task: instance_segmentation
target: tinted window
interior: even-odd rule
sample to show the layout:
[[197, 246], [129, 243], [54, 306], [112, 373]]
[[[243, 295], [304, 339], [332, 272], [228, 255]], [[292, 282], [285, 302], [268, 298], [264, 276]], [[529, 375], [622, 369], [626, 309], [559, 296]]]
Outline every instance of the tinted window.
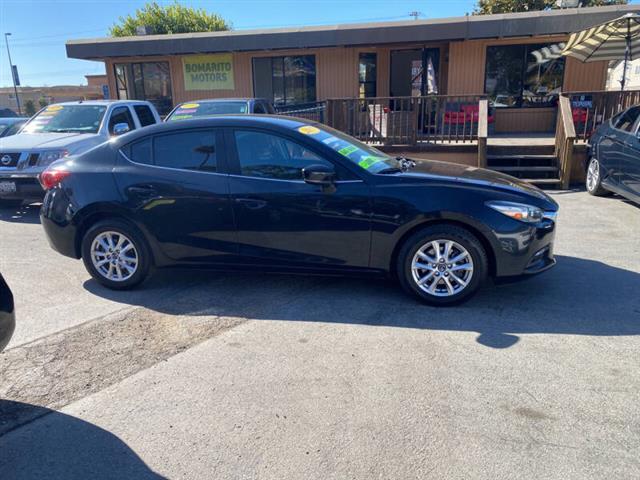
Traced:
[[152, 153], [152, 141], [150, 136], [141, 140], [125, 146], [122, 150], [125, 155], [131, 160], [138, 163], [147, 164], [153, 164]]
[[97, 133], [106, 110], [106, 106], [96, 105], [50, 105], [44, 109], [31, 119], [25, 128], [25, 132], [29, 133], [52, 132], [67, 132], [90, 133]]
[[316, 68], [314, 55], [306, 55], [304, 56], [267, 57], [253, 58], [253, 76], [254, 92], [256, 97], [267, 98], [277, 105], [287, 105], [316, 102]]
[[109, 123], [109, 133], [113, 135], [115, 125], [123, 123], [128, 125], [130, 130], [135, 130], [135, 125], [131, 113], [128, 107], [116, 107], [112, 112]]
[[631, 132], [640, 112], [640, 109], [634, 107], [621, 114], [615, 122], [615, 127], [621, 130]]
[[372, 97], [376, 97], [376, 82], [377, 76], [376, 72], [377, 68], [377, 53], [359, 53], [359, 94], [360, 98]]
[[287, 180], [302, 180], [302, 169], [311, 165], [325, 165], [329, 167], [334, 167], [331, 163], [323, 159], [303, 146], [282, 137], [276, 135], [255, 131], [236, 131], [235, 135], [238, 154], [240, 164], [241, 174], [247, 176]]
[[150, 101], [156, 108], [161, 115], [166, 115], [172, 108], [172, 91], [170, 69], [168, 62], [144, 62], [142, 63], [133, 63], [115, 64], [114, 70], [116, 81], [116, 87], [118, 98], [123, 99], [134, 99]]
[[197, 130], [192, 131], [156, 136], [154, 140], [153, 153], [155, 165], [165, 167], [195, 170], [203, 170], [216, 173], [217, 169], [216, 136], [213, 130]]
[[267, 113], [262, 103], [260, 102], [258, 102], [254, 104], [254, 113], [259, 114], [265, 114]]
[[135, 105], [134, 108], [139, 120], [142, 127], [154, 124], [156, 123], [155, 118], [150, 108], [146, 105]]

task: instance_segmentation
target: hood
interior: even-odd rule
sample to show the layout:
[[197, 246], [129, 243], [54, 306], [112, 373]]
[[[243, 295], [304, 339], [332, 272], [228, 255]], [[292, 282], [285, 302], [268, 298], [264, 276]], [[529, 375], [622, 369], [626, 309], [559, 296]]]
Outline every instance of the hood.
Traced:
[[517, 193], [525, 193], [546, 201], [556, 204], [554, 200], [537, 187], [524, 181], [508, 175], [499, 172], [481, 168], [446, 162], [431, 160], [413, 160], [417, 163], [415, 167], [405, 174], [408, 177], [414, 177], [431, 178], [438, 177], [449, 180], [461, 181], [472, 184], [492, 187]]
[[76, 152], [80, 146], [90, 147], [106, 140], [101, 135], [84, 133], [20, 133], [12, 136], [0, 139], [0, 150], [5, 151], [21, 151], [33, 149], [65, 149]]

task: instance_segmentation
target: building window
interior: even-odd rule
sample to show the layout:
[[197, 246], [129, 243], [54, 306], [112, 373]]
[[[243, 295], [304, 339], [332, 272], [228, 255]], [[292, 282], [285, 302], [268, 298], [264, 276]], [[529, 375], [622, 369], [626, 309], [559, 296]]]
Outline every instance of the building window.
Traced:
[[495, 46], [487, 47], [485, 75], [485, 90], [495, 107], [547, 107], [556, 105], [562, 88], [564, 73], [565, 59], [560, 55], [565, 43]]
[[253, 77], [254, 93], [256, 97], [269, 99], [277, 106], [311, 103], [316, 101], [316, 68], [314, 55], [299, 56], [253, 58]]
[[359, 98], [377, 97], [376, 77], [377, 78], [376, 72], [377, 68], [377, 53], [359, 53]]
[[116, 81], [116, 88], [119, 99], [130, 99], [147, 100], [154, 104], [160, 115], [165, 115], [170, 112], [173, 106], [170, 70], [168, 62], [143, 62], [140, 63], [114, 64], [114, 70]]

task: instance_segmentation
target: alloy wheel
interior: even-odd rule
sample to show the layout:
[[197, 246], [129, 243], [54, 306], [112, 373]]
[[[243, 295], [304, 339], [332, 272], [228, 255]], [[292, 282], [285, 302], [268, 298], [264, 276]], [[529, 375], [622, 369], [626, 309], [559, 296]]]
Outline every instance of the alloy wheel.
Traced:
[[91, 245], [91, 260], [93, 265], [97, 272], [105, 278], [112, 281], [119, 282], [126, 281], [134, 275], [138, 267], [139, 258], [138, 253], [132, 241], [122, 233], [114, 231], [106, 231], [99, 234], [95, 237]]
[[587, 188], [589, 191], [593, 191], [597, 188], [599, 180], [599, 164], [597, 159], [592, 158], [589, 164], [587, 171]]
[[474, 265], [472, 257], [468, 250], [455, 241], [444, 239], [430, 241], [420, 247], [413, 257], [411, 266], [413, 279], [417, 286], [426, 293], [439, 297], [446, 297], [458, 294], [468, 286], [473, 276], [474, 270]]

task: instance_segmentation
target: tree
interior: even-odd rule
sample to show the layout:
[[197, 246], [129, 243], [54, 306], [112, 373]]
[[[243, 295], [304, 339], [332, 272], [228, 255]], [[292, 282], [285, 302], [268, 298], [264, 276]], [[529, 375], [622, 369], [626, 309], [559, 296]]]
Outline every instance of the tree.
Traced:
[[33, 100], [30, 99], [25, 101], [24, 108], [25, 114], [30, 117], [34, 115], [36, 111], [35, 105]]
[[115, 37], [130, 36], [136, 35], [138, 27], [146, 27], [154, 34], [166, 34], [213, 31], [229, 30], [232, 25], [216, 14], [210, 14], [202, 8], [196, 9], [181, 5], [176, 1], [172, 5], [162, 6], [153, 1], [136, 10], [135, 15], [129, 15], [119, 18], [119, 23], [110, 28], [110, 34]]
[[45, 97], [40, 97], [40, 99], [38, 101], [40, 107], [43, 108], [47, 106], [48, 106], [49, 103]]
[[[477, 15], [533, 11], [548, 10], [553, 8], [557, 8], [556, 0], [478, 0], [474, 14]], [[581, 0], [582, 7], [586, 7], [621, 4], [627, 4], [627, 0]]]

